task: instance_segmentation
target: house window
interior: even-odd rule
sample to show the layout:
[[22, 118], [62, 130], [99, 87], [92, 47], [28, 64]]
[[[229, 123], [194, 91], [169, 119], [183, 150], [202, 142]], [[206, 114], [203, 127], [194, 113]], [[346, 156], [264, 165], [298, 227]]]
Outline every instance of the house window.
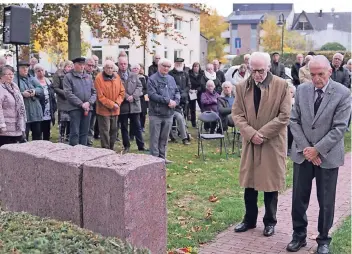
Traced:
[[296, 30], [313, 30], [312, 26], [308, 23], [310, 22], [304, 21], [299, 21], [296, 26]]
[[101, 65], [102, 63], [102, 57], [103, 59], [102, 50], [102, 46], [92, 46], [91, 53], [92, 55], [96, 55], [99, 59], [99, 60], [98, 64]]
[[190, 50], [189, 61], [189, 63], [192, 63], [193, 61], [193, 50]]
[[180, 55], [182, 54], [182, 50], [174, 50], [174, 62], [176, 59], [177, 58], [183, 57]]
[[190, 23], [189, 21], [190, 27], [190, 31], [192, 31], [193, 23], [193, 19], [190, 19]]
[[257, 46], [257, 27], [254, 23], [254, 26], [252, 23], [251, 28], [251, 34], [250, 43], [250, 47], [252, 50], [256, 50]]
[[126, 52], [128, 60], [129, 58], [129, 45], [119, 45], [119, 52], [123, 50], [124, 51]]
[[103, 34], [102, 28], [99, 28], [94, 30], [96, 35], [95, 34], [96, 37], [94, 38], [101, 38], [102, 36], [102, 32]]
[[174, 29], [177, 30], [181, 30], [182, 26], [181, 28], [182, 22], [181, 20], [176, 18], [174, 21]]
[[168, 50], [166, 46], [164, 49], [164, 58], [167, 59], [168, 57]]

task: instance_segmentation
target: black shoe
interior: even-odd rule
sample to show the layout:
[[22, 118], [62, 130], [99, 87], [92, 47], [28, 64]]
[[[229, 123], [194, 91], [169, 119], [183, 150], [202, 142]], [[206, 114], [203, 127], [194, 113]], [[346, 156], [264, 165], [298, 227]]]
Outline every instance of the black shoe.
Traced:
[[306, 246], [307, 244], [306, 240], [305, 239], [300, 241], [300, 240], [293, 239], [288, 245], [287, 244], [286, 250], [290, 252], [296, 252], [300, 250], [301, 248]]
[[138, 148], [138, 151], [143, 151], [148, 152], [150, 150], [146, 148]]
[[94, 135], [94, 139], [98, 140], [99, 138], [100, 140], [100, 136], [98, 135]]
[[236, 225], [234, 231], [237, 232], [245, 232], [249, 229], [257, 228], [256, 227], [256, 225], [248, 225], [247, 223], [241, 222], [243, 223], [238, 223], [240, 224]]
[[273, 226], [265, 226], [263, 233], [263, 235], [268, 237], [273, 235], [275, 232], [275, 227]]
[[170, 142], [173, 143], [177, 143], [179, 142], [175, 139], [171, 139]]
[[330, 253], [329, 249], [329, 245], [327, 244], [320, 244], [322, 245], [318, 245], [317, 252], [315, 253], [320, 254], [326, 254]]
[[130, 149], [131, 148], [127, 147], [125, 149], [124, 147], [123, 154], [129, 153]]

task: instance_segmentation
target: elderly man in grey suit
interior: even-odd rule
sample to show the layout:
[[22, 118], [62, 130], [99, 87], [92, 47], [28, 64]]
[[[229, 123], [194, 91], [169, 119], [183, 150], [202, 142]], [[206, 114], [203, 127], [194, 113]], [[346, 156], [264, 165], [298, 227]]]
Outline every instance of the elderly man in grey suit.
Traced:
[[146, 151], [143, 137], [142, 132], [140, 121], [141, 106], [140, 97], [142, 93], [143, 86], [137, 74], [129, 71], [128, 68], [128, 59], [124, 56], [120, 56], [118, 59], [118, 65], [119, 69], [118, 73], [123, 83], [125, 90], [125, 96], [124, 100], [121, 105], [120, 110], [120, 116], [122, 139], [123, 139], [124, 153], [128, 153], [130, 149], [130, 141], [128, 129], [128, 120], [130, 120], [131, 130], [135, 136], [137, 145], [139, 151]]
[[319, 234], [316, 240], [318, 244], [317, 254], [325, 254], [329, 253], [329, 246], [331, 239], [329, 236], [329, 231], [332, 226], [334, 215], [336, 185], [338, 174], [338, 168], [344, 164], [344, 134], [347, 129], [347, 124], [351, 110], [350, 91], [343, 85], [334, 81], [330, 78], [332, 70], [328, 60], [325, 56], [320, 55], [313, 58], [309, 63], [309, 70], [313, 81], [301, 84], [296, 91], [295, 104], [291, 112], [290, 127], [294, 140], [292, 147], [291, 157], [294, 163], [292, 205], [293, 240], [287, 245], [287, 250], [291, 252], [296, 252], [302, 247], [306, 245], [307, 225], [308, 223], [306, 213], [309, 203], [313, 178], [316, 178], [317, 195], [320, 211], [319, 209], [318, 228]]

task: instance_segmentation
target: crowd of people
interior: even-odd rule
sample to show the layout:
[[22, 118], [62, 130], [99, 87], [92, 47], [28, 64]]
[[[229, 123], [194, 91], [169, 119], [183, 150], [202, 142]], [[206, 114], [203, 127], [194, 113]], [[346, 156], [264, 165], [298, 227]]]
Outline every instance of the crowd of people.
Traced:
[[[221, 64], [216, 59], [203, 70], [197, 61], [189, 69], [181, 57], [172, 62], [156, 54], [146, 76], [144, 66], [140, 64], [130, 65], [126, 53], [121, 51], [115, 64], [111, 57], [105, 59], [102, 70], [98, 65], [100, 59], [94, 55], [90, 58], [80, 57], [62, 62], [52, 79], [47, 78], [45, 69], [36, 58], [31, 58], [30, 62], [20, 61], [18, 74], [0, 58], [0, 145], [27, 141], [31, 133], [31, 140], [50, 140], [52, 126], [59, 122], [59, 142], [67, 142], [73, 146], [78, 144], [91, 146], [94, 138], [100, 138], [102, 148], [113, 149], [120, 131], [125, 154], [130, 152], [131, 141], [135, 140], [139, 151], [149, 151], [151, 155], [164, 159], [166, 163], [171, 163], [167, 158], [167, 145], [169, 141], [176, 143], [179, 136], [185, 146], [191, 142], [187, 121], [197, 129], [197, 104], [201, 112], [212, 111], [219, 115], [222, 124], [221, 129], [215, 122], [204, 124], [205, 131], [212, 134], [216, 132], [221, 134], [228, 129], [230, 118], [243, 137], [240, 176], [240, 185], [245, 188], [244, 197], [246, 213], [242, 222], [235, 227], [235, 232], [243, 232], [256, 226], [258, 212], [257, 201], [258, 191], [264, 191], [265, 215], [263, 219], [265, 227], [263, 234], [270, 237], [275, 231], [278, 193], [284, 186], [287, 154], [291, 155], [294, 164], [292, 216], [294, 233], [292, 242], [287, 246], [287, 250], [295, 252], [305, 245], [307, 219], [305, 214], [309, 204], [312, 178], [316, 177], [318, 197], [320, 208], [318, 227], [318, 253], [328, 253], [331, 239], [328, 234], [333, 220], [337, 174], [339, 166], [343, 165], [344, 152], [343, 137], [351, 119], [351, 59], [343, 66], [343, 55], [337, 52], [330, 61], [326, 57], [309, 52], [306, 56], [298, 54], [291, 70], [292, 80], [288, 79], [284, 66], [280, 61], [280, 54], [275, 52], [271, 55], [261, 52], [246, 54], [240, 66], [232, 67], [224, 74], [219, 68]], [[149, 148], [145, 145], [144, 138], [147, 115], [149, 115]]]

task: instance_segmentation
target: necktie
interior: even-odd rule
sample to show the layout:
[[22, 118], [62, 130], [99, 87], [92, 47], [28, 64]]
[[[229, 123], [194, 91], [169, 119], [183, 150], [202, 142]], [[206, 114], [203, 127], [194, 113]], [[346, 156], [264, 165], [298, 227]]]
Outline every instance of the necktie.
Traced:
[[124, 80], [127, 81], [128, 77], [128, 73], [126, 72], [122, 75], [124, 76]]
[[322, 99], [323, 90], [321, 89], [317, 89], [316, 91], [318, 94], [318, 96], [314, 104], [314, 114], [315, 116], [317, 112], [321, 103]]

